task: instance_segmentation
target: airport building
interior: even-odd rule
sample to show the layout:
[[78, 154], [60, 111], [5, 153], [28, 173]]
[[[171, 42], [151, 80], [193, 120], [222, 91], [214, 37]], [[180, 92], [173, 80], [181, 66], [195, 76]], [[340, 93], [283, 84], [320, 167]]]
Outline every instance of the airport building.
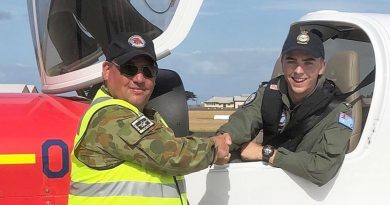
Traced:
[[222, 96], [224, 97], [218, 96], [214, 96], [207, 100], [203, 102], [203, 107], [208, 108], [221, 108], [219, 109], [228, 108], [235, 108], [235, 109], [244, 104], [245, 100], [250, 96], [248, 95], [242, 95], [238, 96]]

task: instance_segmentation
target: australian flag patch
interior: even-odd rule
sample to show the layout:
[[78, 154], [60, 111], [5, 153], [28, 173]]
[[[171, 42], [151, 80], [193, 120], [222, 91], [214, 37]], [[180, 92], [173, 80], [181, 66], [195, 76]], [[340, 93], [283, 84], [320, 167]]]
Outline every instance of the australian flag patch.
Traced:
[[351, 129], [353, 129], [354, 125], [354, 121], [353, 121], [352, 117], [351, 117], [348, 115], [342, 112], [340, 112], [339, 117], [339, 118], [338, 122], [343, 125]]

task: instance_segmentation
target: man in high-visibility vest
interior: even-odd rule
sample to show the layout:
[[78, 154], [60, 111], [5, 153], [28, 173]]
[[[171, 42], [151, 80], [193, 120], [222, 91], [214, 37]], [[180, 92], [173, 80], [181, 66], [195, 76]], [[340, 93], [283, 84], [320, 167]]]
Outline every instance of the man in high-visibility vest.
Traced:
[[72, 166], [69, 204], [113, 205], [118, 204], [187, 204], [187, 199], [183, 175], [201, 170], [214, 163], [221, 164], [225, 163], [230, 159], [229, 148], [231, 140], [228, 134], [210, 138], [199, 138], [193, 137], [175, 138], [174, 134], [157, 112], [144, 109], [153, 91], [158, 70], [153, 42], [148, 36], [137, 33], [121, 33], [114, 37], [105, 52], [106, 60], [103, 64], [103, 78], [104, 82], [81, 121], [79, 129], [75, 138], [75, 145], [71, 156]]

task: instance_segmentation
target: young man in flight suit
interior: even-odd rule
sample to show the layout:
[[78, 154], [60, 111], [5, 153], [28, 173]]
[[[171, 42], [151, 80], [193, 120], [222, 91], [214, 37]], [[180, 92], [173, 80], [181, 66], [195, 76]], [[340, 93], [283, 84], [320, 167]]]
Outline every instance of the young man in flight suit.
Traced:
[[120, 204], [187, 204], [187, 200], [183, 175], [198, 171], [214, 163], [225, 163], [230, 157], [229, 150], [230, 138], [226, 136], [220, 136], [209, 138], [198, 138], [194, 137], [176, 138], [161, 116], [153, 110], [144, 109], [153, 91], [158, 70], [153, 42], [148, 36], [135, 33], [121, 33], [115, 36], [105, 51], [106, 60], [103, 64], [102, 76], [104, 81], [103, 86], [98, 91], [89, 108], [83, 117], [77, 134], [75, 138], [75, 146], [71, 156], [72, 165], [69, 204], [111, 205]]
[[[325, 184], [334, 177], [342, 164], [346, 152], [353, 127], [353, 119], [349, 117], [350, 105], [337, 99], [339, 91], [333, 82], [326, 80], [323, 75], [325, 68], [323, 42], [317, 33], [297, 28], [291, 28], [282, 50], [281, 58], [283, 75], [271, 80], [266, 86], [262, 86], [248, 98], [244, 105], [231, 115], [229, 121], [218, 129], [218, 133], [231, 136], [233, 144], [230, 149], [241, 149], [241, 158], [245, 161], [263, 160], [273, 166], [278, 167], [302, 177], [320, 186]], [[251, 141], [257, 134], [263, 129], [263, 140], [261, 144]]]

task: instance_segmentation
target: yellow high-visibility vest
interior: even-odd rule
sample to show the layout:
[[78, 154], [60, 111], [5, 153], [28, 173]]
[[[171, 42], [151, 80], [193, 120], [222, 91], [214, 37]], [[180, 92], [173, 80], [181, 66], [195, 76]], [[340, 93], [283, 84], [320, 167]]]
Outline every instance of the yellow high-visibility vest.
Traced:
[[[88, 167], [77, 159], [72, 150], [71, 157], [72, 166], [71, 175], [71, 181], [68, 205], [121, 205], [128, 204], [151, 205], [183, 205], [187, 205], [187, 197], [185, 189], [185, 182], [183, 176], [167, 176], [156, 173], [146, 169], [134, 163], [126, 162], [113, 168], [105, 170], [98, 170]], [[119, 105], [130, 109], [140, 116], [143, 115], [137, 108], [125, 101], [113, 98], [105, 93], [99, 89], [90, 107], [85, 114], [81, 122], [79, 130], [76, 135], [74, 145], [77, 145], [81, 140], [92, 117], [97, 111], [103, 107], [111, 105]], [[160, 122], [167, 126], [162, 118]]]

